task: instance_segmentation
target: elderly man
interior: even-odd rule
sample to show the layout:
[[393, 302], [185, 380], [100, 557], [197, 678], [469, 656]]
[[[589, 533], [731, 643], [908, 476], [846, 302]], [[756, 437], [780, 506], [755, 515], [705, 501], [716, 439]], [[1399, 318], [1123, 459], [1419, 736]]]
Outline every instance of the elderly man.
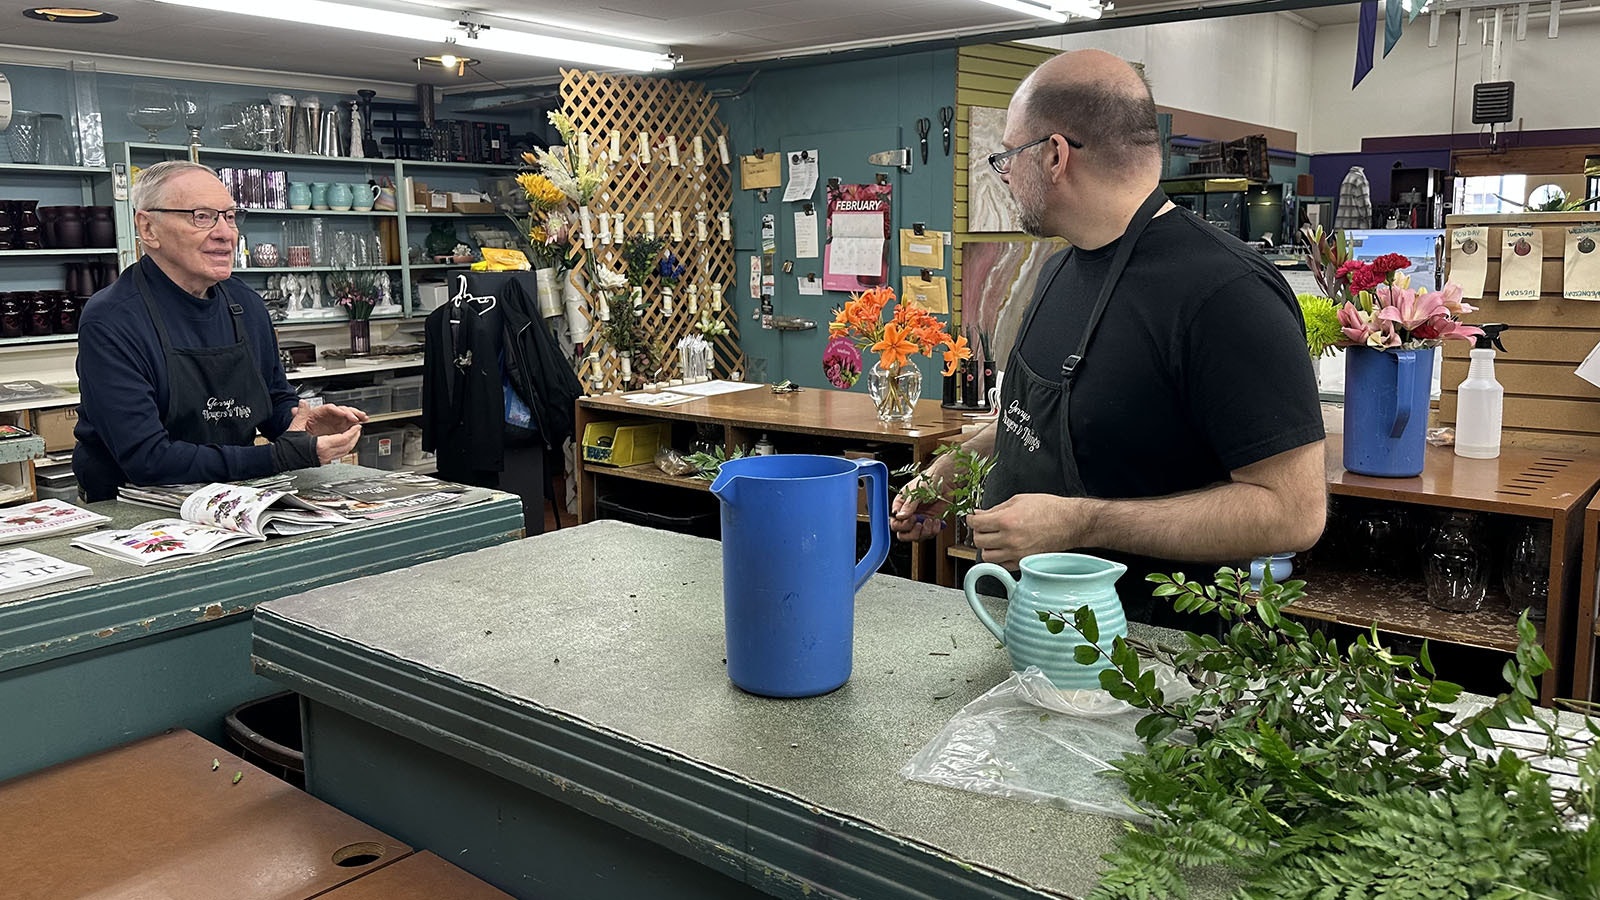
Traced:
[[[77, 363], [81, 394], [73, 466], [85, 501], [112, 499], [121, 484], [168, 484], [246, 479], [327, 463], [349, 454], [359, 437], [363, 412], [340, 406], [303, 407], [285, 379], [267, 309], [259, 296], [231, 274], [240, 218], [244, 215], [211, 169], [188, 162], [162, 162], [142, 171], [133, 189], [134, 222], [145, 256], [86, 304], [80, 322]], [[258, 433], [270, 442], [255, 445]]]
[[[1167, 200], [1159, 185], [1162, 152], [1150, 88], [1132, 67], [1108, 53], [1087, 49], [1054, 57], [1027, 76], [1010, 103], [1001, 151], [988, 160], [1007, 182], [1030, 235], [1065, 237], [1072, 245], [1047, 264], [1005, 370], [997, 420], [967, 445], [998, 460], [983, 493], [987, 507], [968, 518], [983, 559], [1014, 568], [1027, 554], [1083, 548], [1129, 562], [1129, 576], [1118, 586], [1131, 615], [1146, 618], [1152, 605], [1144, 573], [1203, 568], [1181, 562], [1235, 563], [1270, 552], [1305, 549], [1319, 538], [1325, 518], [1323, 431], [1315, 383], [1295, 296], [1273, 268], [1243, 244]], [[942, 510], [896, 498], [894, 528], [906, 540], [936, 532]], [[933, 476], [946, 476], [950, 456], [932, 466]]]

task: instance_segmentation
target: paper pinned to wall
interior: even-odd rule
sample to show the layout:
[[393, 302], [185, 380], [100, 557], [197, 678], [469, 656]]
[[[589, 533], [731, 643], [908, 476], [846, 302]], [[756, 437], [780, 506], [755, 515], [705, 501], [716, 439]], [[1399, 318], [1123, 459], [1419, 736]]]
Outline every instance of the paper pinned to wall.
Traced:
[[925, 279], [918, 276], [903, 276], [901, 296], [928, 311], [934, 313], [947, 314], [949, 310], [947, 280], [945, 276], [934, 276]]
[[885, 240], [882, 234], [883, 217], [880, 213], [835, 213], [832, 222], [832, 240], [831, 271], [837, 274], [859, 276], [881, 276]]
[[801, 259], [817, 258], [819, 254], [818, 231], [818, 217], [814, 211], [794, 212], [795, 257]]
[[828, 229], [823, 251], [823, 281], [825, 290], [860, 291], [887, 284], [888, 242], [890, 231], [892, 184], [854, 184], [830, 183], [827, 189]]
[[783, 202], [794, 202], [812, 198], [818, 179], [818, 150], [790, 151], [786, 153], [788, 160], [788, 182], [783, 198]]
[[1600, 251], [1596, 248], [1600, 240], [1600, 222], [1572, 226], [1567, 229], [1564, 262], [1563, 297], [1569, 299], [1600, 300]]
[[773, 154], [761, 156], [750, 155], [740, 157], [740, 185], [742, 190], [753, 190], [777, 187], [781, 185], [781, 174], [778, 155]]
[[1537, 300], [1542, 293], [1543, 255], [1541, 230], [1537, 228], [1507, 228], [1502, 231], [1499, 299], [1503, 301], [1526, 300]]
[[814, 273], [809, 275], [798, 277], [797, 281], [798, 285], [798, 292], [800, 295], [821, 296], [823, 292], [822, 282], [814, 276]]
[[899, 236], [900, 266], [914, 268], [942, 269], [944, 265], [944, 241], [942, 232], [924, 230], [919, 236], [914, 229], [900, 229]]
[[1487, 226], [1469, 227], [1458, 227], [1451, 232], [1451, 245], [1448, 278], [1462, 287], [1464, 298], [1483, 299], [1487, 270], [1489, 231]]

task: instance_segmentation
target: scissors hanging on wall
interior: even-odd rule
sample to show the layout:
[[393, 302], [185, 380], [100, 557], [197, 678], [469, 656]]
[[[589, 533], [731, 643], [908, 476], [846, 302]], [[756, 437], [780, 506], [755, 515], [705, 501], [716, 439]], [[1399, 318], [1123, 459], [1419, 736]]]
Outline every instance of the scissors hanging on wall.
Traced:
[[920, 140], [921, 159], [923, 164], [927, 164], [929, 147], [928, 138], [931, 126], [931, 122], [927, 117], [917, 118], [916, 125]]
[[942, 106], [939, 113], [942, 126], [942, 137], [944, 153], [947, 157], [951, 155], [952, 129], [954, 110], [953, 106]]

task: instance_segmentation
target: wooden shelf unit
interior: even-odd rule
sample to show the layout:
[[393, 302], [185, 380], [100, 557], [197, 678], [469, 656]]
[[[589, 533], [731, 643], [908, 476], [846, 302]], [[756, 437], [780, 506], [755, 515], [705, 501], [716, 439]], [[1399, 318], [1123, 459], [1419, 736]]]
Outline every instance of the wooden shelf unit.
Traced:
[[[1428, 447], [1424, 472], [1418, 477], [1402, 479], [1356, 475], [1343, 469], [1341, 439], [1334, 435], [1328, 442], [1326, 476], [1330, 494], [1403, 504], [1539, 519], [1551, 522], [1552, 552], [1546, 620], [1540, 625], [1541, 639], [1553, 666], [1553, 677], [1542, 678], [1541, 699], [1546, 705], [1557, 696], [1587, 696], [1596, 635], [1596, 561], [1600, 559], [1600, 500], [1589, 502], [1600, 482], [1600, 459], [1572, 453], [1553, 453], [1506, 447], [1498, 459], [1480, 460], [1457, 457], [1449, 447]], [[1294, 577], [1306, 577], [1308, 596], [1285, 611], [1301, 617], [1442, 643], [1510, 653], [1516, 649], [1516, 618], [1498, 584], [1492, 585], [1482, 609], [1466, 615], [1433, 608], [1419, 579], [1317, 566], [1309, 574], [1297, 569]], [[943, 554], [953, 573], [955, 560], [976, 560], [974, 548], [952, 544]], [[1580, 558], [1585, 585], [1580, 593], [1578, 574]]]
[[[765, 386], [665, 407], [642, 407], [614, 395], [579, 398], [575, 431], [580, 442], [587, 423], [627, 418], [718, 425], [724, 429], [726, 450], [754, 444], [764, 432], [782, 447], [785, 437], [812, 436], [855, 442], [903, 446], [912, 459], [925, 466], [939, 445], [959, 441], [964, 420], [958, 411], [944, 411], [937, 400], [920, 400], [911, 424], [900, 428], [879, 422], [868, 397], [863, 394], [829, 390], [806, 390], [796, 393], [776, 394]], [[709, 491], [710, 481], [666, 475], [649, 464], [621, 468], [583, 463], [581, 449], [576, 464], [580, 524], [596, 520], [597, 480], [607, 478], [643, 481], [686, 490]], [[921, 541], [911, 544], [911, 567], [918, 580], [934, 582], [951, 528], [934, 541]]]

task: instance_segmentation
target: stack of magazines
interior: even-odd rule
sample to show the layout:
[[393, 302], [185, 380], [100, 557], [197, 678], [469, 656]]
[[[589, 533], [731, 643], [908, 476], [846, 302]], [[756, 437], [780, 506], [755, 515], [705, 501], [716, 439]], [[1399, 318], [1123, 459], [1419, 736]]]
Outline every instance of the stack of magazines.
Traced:
[[350, 523], [350, 519], [313, 505], [284, 490], [255, 487], [244, 484], [215, 483], [192, 490], [195, 485], [119, 488], [120, 500], [179, 510], [179, 518], [158, 519], [127, 529], [112, 529], [76, 538], [72, 546], [141, 566], [179, 557], [201, 554], [243, 543], [265, 541], [268, 536], [302, 534]]
[[315, 488], [300, 490], [299, 497], [307, 502], [347, 517], [368, 520], [380, 520], [409, 515], [458, 502], [462, 498], [463, 487], [426, 476], [406, 473], [396, 473], [392, 475], [350, 479]]

